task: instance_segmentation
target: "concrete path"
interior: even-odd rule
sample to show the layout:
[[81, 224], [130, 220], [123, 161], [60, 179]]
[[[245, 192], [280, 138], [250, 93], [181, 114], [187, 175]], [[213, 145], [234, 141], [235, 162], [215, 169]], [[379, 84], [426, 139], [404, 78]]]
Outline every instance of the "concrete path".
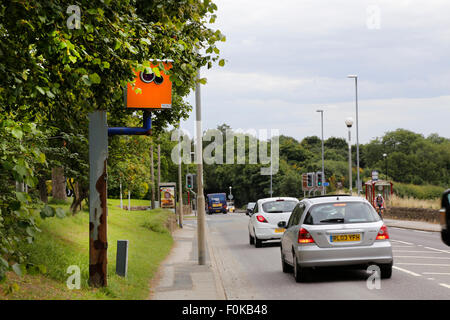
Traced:
[[196, 220], [185, 216], [183, 228], [175, 231], [173, 237], [175, 243], [171, 253], [161, 265], [157, 275], [151, 285], [150, 300], [225, 300], [224, 290], [218, 277], [218, 273], [216, 270], [215, 259], [208, 245], [207, 250], [206, 265], [198, 265]]

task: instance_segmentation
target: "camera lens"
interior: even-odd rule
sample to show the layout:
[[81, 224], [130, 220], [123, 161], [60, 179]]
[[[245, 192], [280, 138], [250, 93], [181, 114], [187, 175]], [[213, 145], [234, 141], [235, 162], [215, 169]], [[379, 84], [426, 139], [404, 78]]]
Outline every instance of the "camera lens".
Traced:
[[140, 77], [141, 81], [143, 81], [145, 83], [150, 83], [155, 80], [155, 74], [153, 73], [148, 73], [140, 72]]
[[154, 79], [155, 84], [159, 85], [163, 83], [164, 79], [163, 76], [157, 77], [156, 75]]

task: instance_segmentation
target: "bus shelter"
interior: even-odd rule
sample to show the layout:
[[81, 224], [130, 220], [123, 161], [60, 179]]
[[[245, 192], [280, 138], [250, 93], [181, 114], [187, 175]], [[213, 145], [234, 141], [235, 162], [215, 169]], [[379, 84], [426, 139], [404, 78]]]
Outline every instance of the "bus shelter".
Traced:
[[383, 180], [370, 180], [366, 182], [365, 183], [364, 185], [365, 189], [365, 195], [367, 200], [372, 204], [375, 209], [376, 207], [375, 200], [378, 194], [382, 195], [385, 201], [386, 204], [391, 197], [393, 193], [393, 183], [389, 181]]

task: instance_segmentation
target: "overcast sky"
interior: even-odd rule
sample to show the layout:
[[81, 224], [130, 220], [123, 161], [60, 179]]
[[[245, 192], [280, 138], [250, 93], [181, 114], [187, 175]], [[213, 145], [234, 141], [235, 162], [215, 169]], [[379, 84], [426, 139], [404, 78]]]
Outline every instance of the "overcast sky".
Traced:
[[[354, 79], [347, 79], [348, 74], [358, 74], [359, 116], [359, 141], [364, 143], [400, 127], [429, 136], [433, 132], [450, 139], [450, 18], [450, 1], [446, 0], [341, 0], [214, 0], [218, 7], [218, 17], [214, 26], [227, 36], [227, 42], [219, 44], [221, 56], [227, 60], [226, 66], [202, 71], [202, 77], [208, 77], [208, 84], [202, 87], [202, 105], [203, 129], [215, 128], [225, 122], [234, 129], [279, 129], [280, 134], [291, 136], [299, 140], [312, 135], [320, 136], [320, 114], [315, 111], [319, 108], [324, 110], [324, 136], [347, 137], [347, 129], [343, 121], [348, 117], [356, 118]], [[182, 128], [194, 134], [195, 108], [188, 120], [182, 123]], [[188, 99], [195, 106], [194, 95]], [[357, 133], [353, 125], [352, 138]]]

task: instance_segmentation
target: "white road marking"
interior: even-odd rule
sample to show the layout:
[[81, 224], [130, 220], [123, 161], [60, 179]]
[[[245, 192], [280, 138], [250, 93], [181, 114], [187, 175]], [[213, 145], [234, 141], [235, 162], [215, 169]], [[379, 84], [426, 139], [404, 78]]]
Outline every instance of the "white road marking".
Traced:
[[446, 250], [437, 249], [429, 247], [424, 247], [427, 249], [428, 249], [441, 252], [446, 253], [450, 253], [450, 251]]
[[394, 256], [397, 258], [414, 258], [431, 259], [450, 259], [450, 257], [434, 257], [418, 256]]
[[396, 262], [397, 265], [408, 265], [425, 266], [445, 266], [450, 267], [450, 264], [429, 264], [413, 263], [398, 263]]
[[422, 251], [406, 250], [393, 250], [394, 253], [397, 252], [415, 253], [419, 253], [436, 254], [440, 254], [443, 252], [438, 252]]
[[418, 230], [413, 230], [414, 232], [423, 233], [429, 234], [433, 232], [428, 231]]
[[410, 246], [408, 245], [409, 246], [404, 246], [400, 245], [392, 244], [392, 247], [395, 248], [411, 248], [414, 246]]
[[415, 245], [412, 243], [403, 241], [392, 239], [391, 240], [391, 241], [398, 242], [404, 244], [411, 245]]
[[395, 266], [393, 266], [394, 269], [404, 272], [417, 277], [420, 277], [421, 275], [411, 271]]
[[434, 275], [450, 275], [450, 273], [446, 273], [432, 272], [424, 272], [421, 274]]
[[450, 285], [442, 283], [439, 283], [439, 285], [440, 285], [449, 289], [450, 289]]

